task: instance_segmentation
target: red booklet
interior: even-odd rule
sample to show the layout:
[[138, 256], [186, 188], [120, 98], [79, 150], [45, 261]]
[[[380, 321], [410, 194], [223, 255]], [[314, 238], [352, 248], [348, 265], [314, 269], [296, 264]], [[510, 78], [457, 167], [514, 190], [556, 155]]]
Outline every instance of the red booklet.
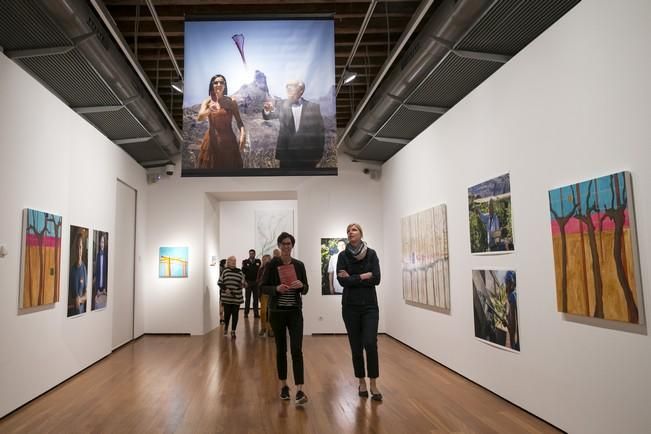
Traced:
[[288, 264], [286, 265], [282, 265], [278, 266], [278, 272], [281, 284], [289, 285], [293, 282], [297, 280], [297, 276], [295, 268], [293, 264]]

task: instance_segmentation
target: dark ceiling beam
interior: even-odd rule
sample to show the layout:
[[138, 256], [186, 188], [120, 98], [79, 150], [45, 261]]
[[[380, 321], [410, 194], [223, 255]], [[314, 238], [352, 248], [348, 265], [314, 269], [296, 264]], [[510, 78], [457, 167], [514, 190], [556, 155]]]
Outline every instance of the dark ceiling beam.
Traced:
[[[233, 0], [156, 0], [156, 8], [168, 5], [198, 6], [205, 5], [220, 5], [228, 7], [233, 5]], [[306, 4], [328, 4], [332, 5], [333, 0], [248, 0], [250, 1], [243, 0], [238, 5], [249, 4], [253, 7], [262, 5], [295, 4], [305, 5]], [[105, 6], [119, 6], [121, 5], [134, 6], [142, 4], [142, 0], [104, 0]], [[418, 3], [418, 0], [382, 0], [381, 3]], [[368, 3], [368, 0], [345, 0], [349, 3]]]

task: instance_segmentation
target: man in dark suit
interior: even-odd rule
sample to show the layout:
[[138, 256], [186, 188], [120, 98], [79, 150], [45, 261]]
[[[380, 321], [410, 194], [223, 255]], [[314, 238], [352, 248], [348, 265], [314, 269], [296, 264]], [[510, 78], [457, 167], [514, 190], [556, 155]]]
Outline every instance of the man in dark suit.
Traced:
[[280, 161], [280, 168], [315, 168], [321, 159], [323, 154], [325, 141], [324, 134], [324, 127], [319, 104], [308, 101], [302, 98], [306, 85], [301, 81], [289, 81], [286, 85], [287, 99], [282, 101], [277, 108], [270, 102], [264, 102], [263, 118], [266, 120], [279, 118], [279, 133], [277, 142], [275, 158]]

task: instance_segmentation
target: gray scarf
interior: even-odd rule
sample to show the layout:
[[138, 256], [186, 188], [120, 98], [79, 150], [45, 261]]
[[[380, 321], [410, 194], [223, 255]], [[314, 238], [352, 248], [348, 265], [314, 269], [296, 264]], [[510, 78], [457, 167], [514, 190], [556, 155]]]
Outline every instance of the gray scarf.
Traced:
[[348, 243], [346, 248], [351, 255], [357, 260], [360, 261], [364, 259], [367, 253], [367, 246], [366, 242], [362, 241], [361, 242], [357, 247], [358, 248], [353, 247], [352, 244]]

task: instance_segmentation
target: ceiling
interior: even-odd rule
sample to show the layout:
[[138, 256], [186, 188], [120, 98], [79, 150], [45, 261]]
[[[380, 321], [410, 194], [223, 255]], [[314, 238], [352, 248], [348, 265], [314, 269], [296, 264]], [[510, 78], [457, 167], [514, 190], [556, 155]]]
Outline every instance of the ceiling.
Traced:
[[[145, 167], [161, 166], [173, 160], [180, 151], [182, 139], [182, 95], [170, 87], [183, 73], [185, 17], [331, 15], [335, 23], [335, 71], [338, 88], [336, 104], [339, 149], [360, 160], [386, 161], [579, 2], [575, 0], [357, 0], [350, 1], [291, 0], [24, 0], [0, 2], [0, 48], [76, 111]], [[342, 85], [341, 79], [345, 66], [359, 75], [350, 85]]]

